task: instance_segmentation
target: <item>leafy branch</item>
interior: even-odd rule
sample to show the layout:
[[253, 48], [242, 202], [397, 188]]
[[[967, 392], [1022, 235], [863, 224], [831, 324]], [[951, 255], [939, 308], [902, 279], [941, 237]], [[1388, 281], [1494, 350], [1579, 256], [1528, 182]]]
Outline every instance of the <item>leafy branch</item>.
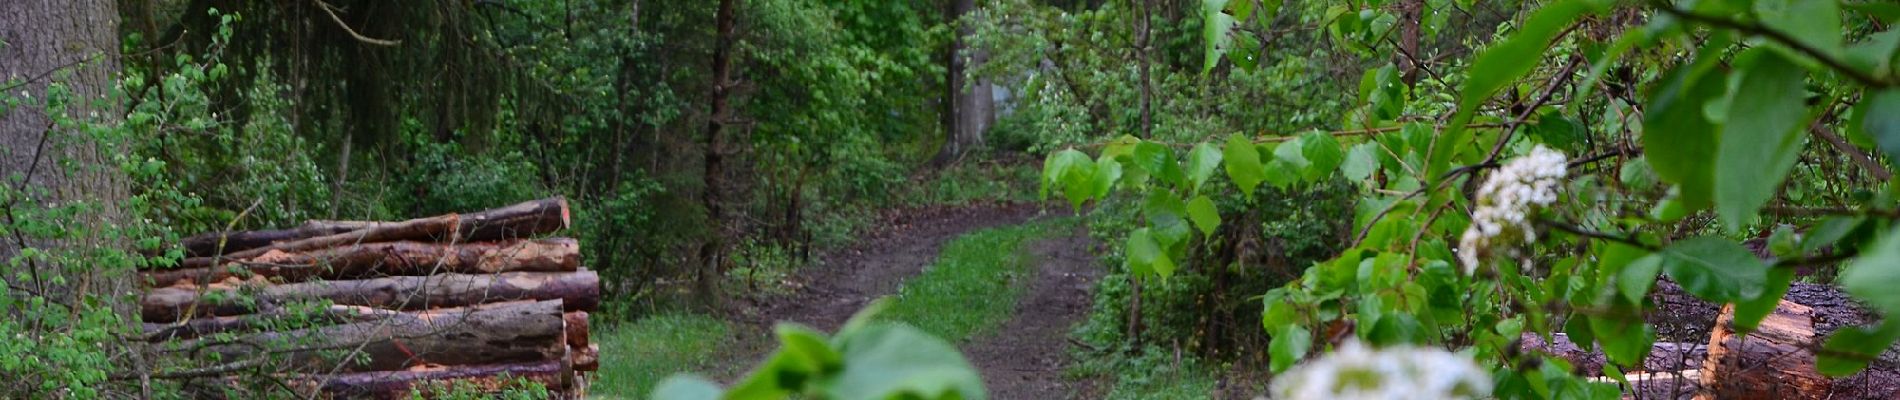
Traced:
[[1687, 21], [1696, 22], [1764, 37], [1810, 57], [1841, 74], [1872, 88], [1883, 88], [1900, 86], [1900, 82], [1875, 76], [1866, 71], [1852, 67], [1845, 62], [1822, 50], [1791, 36], [1784, 32], [1756, 23], [1745, 22], [1729, 18], [1700, 14], [1668, 5], [1662, 2], [1652, 2], [1652, 6], [1662, 12]]

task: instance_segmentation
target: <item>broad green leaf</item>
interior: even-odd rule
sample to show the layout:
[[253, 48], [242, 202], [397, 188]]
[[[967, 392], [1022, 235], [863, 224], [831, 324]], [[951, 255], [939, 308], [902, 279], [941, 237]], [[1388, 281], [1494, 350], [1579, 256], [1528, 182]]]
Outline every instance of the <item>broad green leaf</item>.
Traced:
[[1796, 40], [1818, 50], [1832, 57], [1838, 57], [1841, 53], [1843, 33], [1841, 14], [1837, 0], [1754, 0], [1754, 9], [1761, 22], [1769, 28], [1791, 36]]
[[1098, 160], [1092, 174], [1091, 185], [1091, 198], [1102, 198], [1107, 196], [1115, 183], [1121, 179], [1123, 172], [1121, 164], [1113, 158], [1104, 157]]
[[1139, 276], [1157, 275], [1165, 278], [1171, 275], [1174, 269], [1173, 265], [1158, 242], [1153, 238], [1148, 228], [1140, 228], [1130, 232], [1125, 249], [1127, 253], [1125, 261], [1129, 270]]
[[1303, 151], [1304, 147], [1305, 137], [1300, 137], [1280, 143], [1267, 146], [1272, 146], [1272, 153], [1275, 160], [1292, 168], [1294, 173], [1298, 173], [1305, 170], [1312, 163], [1305, 156]]
[[820, 382], [822, 398], [845, 399], [953, 399], [982, 400], [987, 399], [987, 392], [977, 371], [954, 345], [908, 325], [896, 324], [877, 324], [837, 338], [834, 343], [845, 358], [843, 368], [830, 379]]
[[702, 377], [682, 374], [669, 377], [660, 383], [651, 395], [654, 400], [720, 400], [724, 392], [718, 385]]
[[[1590, 325], [1607, 358], [1615, 364], [1627, 366], [1640, 366], [1652, 347], [1656, 333], [1641, 318], [1632, 317], [1626, 318], [1607, 318], [1591, 317]], [[1632, 316], [1637, 310], [1629, 310]]]
[[1860, 12], [1866, 13], [1880, 20], [1889, 24], [1900, 22], [1900, 4], [1885, 2], [1854, 2], [1844, 5], [1848, 8]]
[[1715, 204], [1724, 227], [1733, 232], [1741, 230], [1755, 219], [1757, 210], [1774, 197], [1804, 147], [1806, 135], [1801, 132], [1807, 123], [1805, 100], [1806, 70], [1763, 48], [1756, 47], [1738, 56], [1736, 63], [1741, 75], [1728, 111], [1729, 121], [1723, 125], [1715, 166]]
[[1087, 155], [1074, 149], [1066, 149], [1049, 155], [1046, 159], [1042, 176], [1041, 197], [1047, 199], [1051, 187], [1061, 188], [1063, 184], [1062, 179], [1075, 165], [1086, 162], [1090, 162]]
[[1243, 195], [1251, 200], [1254, 189], [1267, 179], [1265, 167], [1261, 162], [1255, 145], [1243, 135], [1235, 134], [1229, 138], [1223, 149], [1223, 158], [1226, 171], [1231, 179]]
[[1737, 302], [1734, 311], [1733, 328], [1740, 334], [1746, 334], [1753, 331], [1768, 314], [1772, 313], [1788, 290], [1794, 278], [1794, 270], [1790, 268], [1772, 268], [1768, 271], [1766, 284], [1761, 295], [1753, 299]]
[[1539, 141], [1552, 147], [1574, 155], [1579, 152], [1578, 147], [1588, 132], [1579, 124], [1565, 117], [1559, 112], [1553, 111], [1541, 115], [1537, 124], [1532, 126], [1528, 133]]
[[1286, 325], [1272, 335], [1269, 346], [1270, 358], [1270, 367], [1274, 373], [1283, 372], [1301, 359], [1311, 347], [1312, 341], [1311, 333], [1303, 327], [1296, 325]]
[[1872, 35], [1865, 40], [1849, 47], [1845, 57], [1848, 64], [1853, 67], [1862, 70], [1871, 72], [1876, 76], [1892, 74], [1895, 51], [1900, 49], [1900, 29], [1890, 29], [1886, 31]]
[[1617, 276], [1617, 283], [1619, 291], [1630, 304], [1640, 304], [1654, 284], [1661, 271], [1664, 261], [1663, 255], [1652, 254], [1631, 262], [1623, 267]]
[[1822, 351], [1817, 352], [1816, 369], [1826, 376], [1837, 378], [1849, 376], [1859, 372], [1867, 367], [1871, 361], [1875, 360], [1900, 337], [1900, 320], [1890, 318], [1879, 326], [1854, 327], [1838, 330], [1824, 342]]
[[1664, 271], [1689, 293], [1705, 300], [1717, 303], [1736, 302], [1754, 299], [1762, 295], [1768, 276], [1769, 267], [1743, 246], [1733, 241], [1713, 236], [1702, 236], [1681, 241], [1664, 248], [1662, 252], [1667, 258], [1664, 263]]
[[1800, 248], [1802, 253], [1808, 253], [1828, 248], [1833, 246], [1865, 221], [1867, 217], [1859, 216], [1841, 216], [1827, 218], [1800, 239]]
[[1309, 163], [1303, 175], [1307, 181], [1316, 181], [1332, 174], [1344, 160], [1345, 154], [1339, 142], [1329, 134], [1317, 131], [1306, 134], [1301, 140], [1303, 157]]
[[1287, 299], [1287, 290], [1283, 288], [1274, 288], [1262, 296], [1262, 323], [1263, 329], [1269, 332], [1277, 331], [1283, 326], [1289, 326], [1296, 323], [1297, 311], [1296, 306]]
[[1124, 135], [1109, 142], [1105, 145], [1101, 155], [1102, 158], [1114, 158], [1133, 154], [1135, 147], [1143, 141], [1131, 135]]
[[1143, 142], [1135, 146], [1132, 156], [1135, 166], [1141, 169], [1151, 176], [1168, 183], [1178, 185], [1183, 183], [1183, 174], [1172, 150], [1163, 145], [1152, 142]]
[[1679, 67], [1671, 73], [1649, 98], [1649, 103], [1645, 108], [1642, 140], [1644, 154], [1652, 168], [1662, 179], [1680, 186], [1678, 202], [1691, 209], [1699, 209], [1707, 205], [1714, 188], [1714, 169], [1717, 140], [1716, 131], [1717, 126], [1708, 120], [1702, 111], [1703, 105], [1723, 94], [1724, 80], [1717, 74], [1707, 74], [1692, 65]]
[[1888, 231], [1884, 238], [1871, 247], [1863, 249], [1864, 253], [1844, 268], [1837, 278], [1837, 283], [1846, 291], [1873, 308], [1888, 316], [1900, 316], [1900, 287], [1900, 229]]
[[1187, 211], [1189, 219], [1207, 236], [1212, 236], [1221, 223], [1221, 218], [1214, 202], [1204, 194], [1196, 197], [1187, 203]]
[[1190, 225], [1186, 202], [1167, 191], [1152, 191], [1143, 202], [1143, 214], [1149, 223], [1151, 237], [1169, 254], [1179, 254], [1191, 237], [1193, 229]]
[[1860, 117], [1862, 130], [1873, 139], [1877, 146], [1887, 154], [1890, 164], [1900, 160], [1900, 89], [1887, 89], [1867, 93]]
[[1236, 23], [1235, 18], [1223, 11], [1228, 0], [1202, 0], [1203, 31], [1202, 38], [1205, 44], [1205, 53], [1203, 74], [1210, 72], [1218, 63], [1220, 59], [1232, 46], [1233, 40], [1231, 35]]
[[1186, 172], [1192, 190], [1198, 190], [1218, 169], [1222, 160], [1222, 152], [1209, 143], [1203, 142], [1195, 146], [1189, 155]]
[[1346, 178], [1357, 181], [1362, 181], [1370, 178], [1373, 173], [1379, 168], [1377, 150], [1377, 143], [1361, 143], [1352, 147], [1340, 167], [1341, 172]]

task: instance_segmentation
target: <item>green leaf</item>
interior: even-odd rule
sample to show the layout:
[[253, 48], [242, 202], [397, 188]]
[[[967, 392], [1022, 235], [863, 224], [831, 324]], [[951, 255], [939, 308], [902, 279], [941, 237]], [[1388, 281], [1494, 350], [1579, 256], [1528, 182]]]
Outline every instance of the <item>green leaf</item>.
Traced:
[[1202, 0], [1203, 27], [1202, 36], [1205, 46], [1205, 53], [1203, 74], [1210, 72], [1218, 63], [1220, 59], [1232, 46], [1232, 31], [1236, 24], [1235, 18], [1223, 11], [1228, 0]]
[[1093, 163], [1086, 154], [1074, 149], [1066, 149], [1049, 155], [1046, 159], [1042, 177], [1041, 196], [1046, 199], [1051, 187], [1062, 188], [1066, 185], [1064, 181], [1065, 177], [1069, 176], [1072, 170], [1083, 164], [1088, 164], [1092, 166]]
[[1312, 341], [1311, 332], [1298, 325], [1286, 325], [1272, 335], [1270, 346], [1270, 367], [1274, 373], [1283, 372], [1301, 359], [1311, 347]]
[[[1586, 13], [1595, 12], [1599, 5], [1578, 0], [1560, 0], [1542, 6], [1525, 22], [1520, 30], [1509, 38], [1484, 50], [1472, 63], [1466, 75], [1468, 79], [1461, 90], [1458, 108], [1446, 133], [1435, 146], [1429, 160], [1432, 166], [1449, 160], [1455, 150], [1451, 144], [1463, 144], [1470, 137], [1463, 127], [1471, 120], [1477, 108], [1503, 88], [1536, 68], [1544, 58], [1543, 51], [1562, 29]], [[1435, 176], [1440, 171], [1427, 171]]]
[[1888, 155], [1889, 162], [1893, 163], [1900, 159], [1900, 89], [1887, 89], [1867, 94], [1868, 98], [1864, 99], [1865, 105], [1861, 114], [1861, 129], [1875, 140], [1877, 147]]
[[1211, 237], [1219, 226], [1222, 220], [1213, 201], [1204, 194], [1196, 197], [1187, 203], [1187, 211], [1189, 219], [1206, 235]]
[[1772, 268], [1768, 271], [1766, 284], [1761, 295], [1753, 299], [1735, 303], [1733, 328], [1740, 334], [1746, 334], [1753, 331], [1768, 314], [1772, 313], [1788, 290], [1794, 277], [1794, 270], [1790, 268]]
[[1239, 189], [1242, 194], [1251, 199], [1254, 189], [1266, 179], [1266, 172], [1265, 167], [1260, 161], [1258, 152], [1254, 144], [1243, 135], [1237, 134], [1230, 136], [1223, 149], [1223, 158], [1226, 171], [1231, 179]]
[[1091, 182], [1091, 198], [1102, 198], [1107, 196], [1116, 182], [1123, 176], [1123, 170], [1121, 164], [1112, 158], [1104, 157], [1097, 161], [1096, 166], [1093, 170]]
[[1651, 96], [1645, 110], [1642, 140], [1644, 155], [1657, 175], [1666, 181], [1680, 185], [1678, 202], [1691, 209], [1699, 209], [1707, 205], [1714, 188], [1714, 163], [1717, 144], [1716, 125], [1708, 120], [1702, 111], [1703, 105], [1721, 95], [1725, 89], [1723, 79], [1717, 74], [1706, 74], [1699, 68], [1692, 65], [1679, 67], [1671, 73]]
[[[1591, 317], [1590, 325], [1607, 358], [1615, 364], [1627, 366], [1640, 366], [1652, 347], [1656, 333], [1642, 319], [1633, 317], [1624, 319]], [[1636, 310], [1631, 310], [1633, 315]]]
[[724, 393], [718, 385], [702, 377], [683, 374], [679, 374], [667, 378], [659, 384], [652, 394], [652, 398], [656, 400], [719, 400]]
[[1361, 143], [1356, 145], [1349, 151], [1340, 167], [1341, 172], [1346, 178], [1357, 181], [1362, 181], [1370, 178], [1373, 173], [1379, 168], [1378, 162], [1377, 145], [1373, 143]]
[[1617, 276], [1617, 283], [1619, 291], [1630, 304], [1640, 304], [1654, 284], [1661, 271], [1664, 261], [1663, 256], [1655, 254], [1640, 258], [1624, 266]]
[[1867, 367], [1871, 361], [1875, 360], [1900, 337], [1900, 320], [1890, 319], [1878, 326], [1857, 327], [1837, 330], [1823, 345], [1823, 351], [1817, 352], [1816, 369], [1826, 376], [1837, 378], [1849, 376], [1859, 372]]
[[1570, 153], [1577, 153], [1579, 149], [1577, 147], [1588, 132], [1580, 125], [1555, 111], [1551, 111], [1542, 115], [1537, 124], [1532, 126], [1528, 133], [1539, 141], [1552, 147]]
[[984, 400], [987, 396], [981, 377], [953, 344], [909, 326], [900, 324], [879, 324], [866, 327], [849, 335], [841, 335], [835, 343], [844, 358], [844, 368], [832, 379], [826, 380], [818, 398], [847, 399], [951, 399]]
[[1735, 302], [1754, 299], [1762, 295], [1766, 284], [1769, 267], [1743, 246], [1735, 242], [1720, 237], [1702, 236], [1674, 243], [1661, 251], [1667, 258], [1663, 269], [1689, 293], [1705, 300], [1717, 303]]
[[1754, 0], [1754, 9], [1761, 22], [1769, 28], [1785, 34], [1832, 57], [1837, 57], [1841, 54], [1843, 33], [1841, 14], [1836, 0]]
[[1846, 4], [1845, 6], [1856, 11], [1868, 14], [1880, 20], [1889, 24], [1900, 22], [1900, 4], [1884, 2], [1857, 2]]
[[1304, 178], [1309, 181], [1316, 181], [1331, 174], [1338, 168], [1345, 158], [1345, 154], [1339, 142], [1328, 133], [1315, 131], [1307, 134], [1301, 140], [1303, 157], [1309, 164], [1303, 174]]
[[1807, 253], [1829, 248], [1845, 237], [1866, 220], [1865, 216], [1836, 216], [1824, 220], [1800, 239], [1800, 247], [1801, 253]]
[[1173, 152], [1165, 146], [1154, 142], [1142, 142], [1136, 146], [1132, 155], [1134, 165], [1151, 175], [1167, 183], [1178, 185], [1183, 183], [1183, 174]]
[[1869, 248], [1863, 249], [1864, 253], [1848, 265], [1839, 275], [1836, 281], [1843, 289], [1884, 315], [1890, 316], [1900, 316], [1900, 290], [1894, 290], [1900, 287], [1900, 230], [1889, 230], [1878, 243]]
[[1138, 276], [1148, 276], [1153, 275], [1165, 278], [1170, 276], [1175, 268], [1158, 242], [1152, 237], [1149, 228], [1140, 228], [1130, 232], [1125, 249], [1127, 255], [1125, 261], [1128, 269]]
[[1222, 152], [1211, 144], [1205, 142], [1196, 145], [1191, 151], [1188, 157], [1186, 174], [1191, 184], [1191, 190], [1198, 190], [1218, 169], [1222, 160]]
[[1730, 120], [1723, 125], [1715, 166], [1715, 204], [1722, 223], [1731, 231], [1739, 231], [1755, 219], [1758, 209], [1772, 199], [1797, 160], [1807, 136], [1800, 132], [1806, 125], [1805, 88], [1806, 70], [1763, 48], [1757, 46], [1736, 57], [1741, 76], [1727, 114]]

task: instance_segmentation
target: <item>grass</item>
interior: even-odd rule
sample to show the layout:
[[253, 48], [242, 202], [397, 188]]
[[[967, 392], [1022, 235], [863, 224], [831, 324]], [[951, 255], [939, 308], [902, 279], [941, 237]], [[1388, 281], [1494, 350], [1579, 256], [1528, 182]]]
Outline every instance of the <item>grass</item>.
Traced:
[[649, 316], [605, 330], [595, 339], [601, 346], [602, 365], [590, 387], [593, 397], [608, 399], [644, 399], [660, 381], [673, 374], [684, 372], [703, 372], [714, 367], [721, 350], [733, 343], [732, 328], [726, 321], [702, 314], [669, 313]]
[[982, 230], [962, 236], [946, 244], [935, 263], [921, 274], [905, 281], [889, 309], [882, 314], [883, 318], [905, 322], [952, 342], [962, 342], [976, 335], [996, 328], [1008, 320], [1018, 299], [1034, 277], [1033, 258], [1027, 251], [1028, 245], [1055, 232], [1075, 227], [1074, 219], [1064, 218]]

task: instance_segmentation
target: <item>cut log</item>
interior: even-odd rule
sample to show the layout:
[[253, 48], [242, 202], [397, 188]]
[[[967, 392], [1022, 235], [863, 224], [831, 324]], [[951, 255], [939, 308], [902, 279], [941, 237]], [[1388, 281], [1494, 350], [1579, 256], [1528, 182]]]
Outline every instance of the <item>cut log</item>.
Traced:
[[572, 363], [576, 371], [584, 371], [588, 372], [597, 371], [599, 367], [599, 350], [597, 345], [590, 345], [585, 347], [571, 348]]
[[[193, 319], [176, 323], [143, 323], [144, 340], [151, 342], [190, 339], [225, 332], [246, 332], [267, 329], [277, 323], [293, 316], [286, 313], [267, 313], [235, 316], [218, 316]], [[377, 321], [401, 313], [396, 311], [357, 306], [331, 305], [320, 314], [308, 319], [313, 324], [339, 324], [343, 323]]]
[[[216, 260], [243, 260], [255, 258], [271, 252], [297, 253], [326, 248], [369, 243], [411, 240], [418, 241], [458, 242], [460, 230], [460, 215], [450, 214], [441, 216], [422, 218], [387, 224], [381, 224], [364, 229], [334, 234], [275, 243], [265, 246], [237, 251], [228, 251]], [[213, 262], [205, 261], [203, 266], [209, 266]]]
[[325, 378], [309, 378], [293, 379], [292, 387], [303, 388], [315, 387], [333, 398], [409, 399], [412, 388], [426, 395], [434, 389], [467, 386], [486, 393], [493, 393], [513, 387], [518, 378], [537, 383], [558, 392], [568, 392], [573, 373], [560, 361], [542, 361], [544, 362], [424, 368], [402, 371], [380, 371], [340, 374]]
[[[455, 307], [514, 300], [539, 300], [562, 299], [570, 311], [593, 311], [599, 302], [599, 276], [592, 271], [583, 269], [575, 272], [516, 272], [486, 275], [445, 274], [422, 277], [390, 277], [364, 280], [322, 281], [282, 285], [253, 286], [240, 288], [220, 287], [191, 288], [169, 287], [150, 290], [141, 300], [141, 317], [146, 322], [173, 322], [189, 317], [243, 315], [297, 301], [329, 300], [335, 304], [404, 310], [420, 310], [443, 307]], [[250, 301], [241, 300], [240, 291], [249, 291]]]
[[549, 198], [525, 202], [499, 208], [463, 215], [460, 236], [466, 241], [485, 241], [520, 238], [527, 238], [560, 231], [568, 228], [570, 224], [570, 210], [565, 197], [557, 196]]
[[227, 261], [221, 267], [212, 267], [213, 257], [186, 259], [180, 269], [142, 271], [143, 283], [152, 286], [168, 286], [217, 282], [232, 277], [262, 276], [279, 282], [299, 282], [314, 279], [347, 279], [395, 275], [425, 275], [442, 272], [464, 273], [533, 272], [575, 271], [580, 265], [580, 253], [578, 242], [570, 238], [535, 239], [452, 244], [427, 242], [401, 241], [358, 244], [300, 252], [270, 251], [256, 257], [244, 259], [222, 258]]
[[186, 257], [205, 257], [262, 247], [275, 243], [343, 233], [387, 223], [360, 221], [310, 221], [298, 227], [290, 229], [247, 231], [224, 233], [210, 233], [193, 236], [181, 240], [180, 246], [185, 252]]
[[247, 360], [266, 354], [284, 359], [294, 371], [398, 371], [425, 365], [470, 365], [558, 361], [566, 364], [570, 359], [563, 338], [565, 329], [560, 300], [499, 303], [418, 313], [403, 313], [381, 320], [294, 331], [253, 334], [232, 342], [183, 342], [180, 349], [203, 349], [220, 355], [226, 360]]
[[590, 345], [589, 331], [590, 327], [588, 319], [590, 315], [585, 311], [575, 311], [564, 314], [567, 330], [567, 343], [571, 346], [578, 348], [584, 348]]
[[[569, 225], [570, 210], [564, 197], [556, 196], [473, 213], [459, 215], [464, 224], [456, 230], [463, 241], [478, 241], [533, 237], [566, 229]], [[231, 258], [243, 252], [273, 245], [364, 230], [388, 229], [406, 222], [312, 220], [292, 229], [248, 231], [203, 234], [184, 239], [180, 244], [188, 257], [209, 257], [221, 254]], [[424, 240], [448, 237], [439, 233], [422, 237], [406, 237], [392, 240]], [[431, 218], [444, 218], [452, 215]], [[364, 240], [370, 242], [383, 240]]]
[[1829, 396], [1831, 381], [1815, 369], [1816, 358], [1812, 351], [1817, 342], [1812, 321], [1813, 310], [1808, 306], [1782, 300], [1774, 311], [1764, 319], [1756, 330], [1746, 335], [1737, 334], [1733, 327], [1733, 305], [1725, 305], [1711, 332], [1707, 359], [1701, 369], [1703, 391], [1697, 395], [1696, 399], [1823, 399]]

